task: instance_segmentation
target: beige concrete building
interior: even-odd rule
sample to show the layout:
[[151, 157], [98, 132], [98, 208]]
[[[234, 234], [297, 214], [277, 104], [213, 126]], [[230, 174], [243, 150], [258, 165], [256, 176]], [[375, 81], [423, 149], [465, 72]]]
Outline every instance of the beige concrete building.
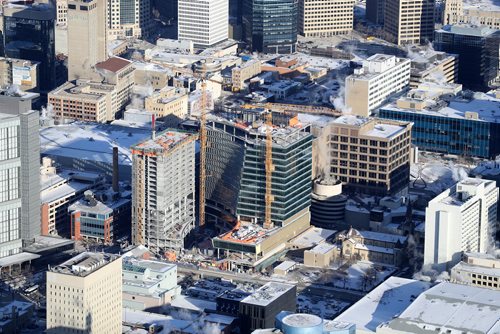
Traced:
[[49, 333], [70, 333], [74, 332], [120, 334], [122, 333], [122, 259], [117, 255], [84, 252], [58, 266], [50, 267], [47, 273], [46, 293], [47, 299], [47, 329]]
[[345, 78], [345, 105], [350, 108], [353, 114], [365, 117], [369, 116], [372, 110], [381, 105], [390, 95], [400, 92], [409, 85], [411, 61], [405, 58], [398, 58], [394, 56], [380, 54], [376, 54], [364, 61], [361, 69], [355, 69], [355, 73]]
[[330, 36], [347, 34], [351, 32], [353, 28], [354, 6], [355, 0], [299, 0], [298, 26], [299, 34], [306, 37], [330, 37]]
[[398, 45], [415, 44], [425, 43], [433, 39], [434, 25], [434, 20], [435, 0], [385, 0], [384, 25], [384, 30], [389, 41]]
[[412, 123], [368, 118], [349, 115], [340, 117], [331, 123], [330, 148], [331, 161], [330, 166], [332, 175], [350, 189], [364, 193], [382, 195], [404, 193], [409, 181], [411, 138]]
[[18, 86], [21, 90], [26, 91], [37, 90], [39, 85], [38, 80], [39, 63], [21, 59], [17, 59], [0, 57], [0, 87], [6, 87], [14, 84]]
[[[459, 60], [458, 56], [432, 50], [425, 50], [420, 53], [420, 57], [417, 57], [411, 60], [410, 83], [410, 88], [417, 88], [421, 83], [428, 82], [432, 82], [440, 84], [449, 83], [455, 83], [458, 78], [458, 64]], [[418, 48], [413, 50], [419, 52]]]
[[244, 87], [244, 82], [257, 75], [261, 73], [261, 65], [260, 60], [252, 59], [239, 66], [234, 67], [231, 71], [232, 85], [233, 91], [241, 91]]
[[79, 120], [93, 122], [103, 123], [107, 121], [108, 107], [108, 103], [111, 99], [111, 95], [114, 88], [112, 85], [104, 84], [94, 84], [84, 81], [76, 81], [76, 83], [68, 82], [52, 91], [48, 95], [48, 101], [53, 107], [55, 120], [60, 123], [64, 123], [68, 120]]
[[461, 262], [454, 266], [451, 270], [451, 282], [465, 284], [479, 287], [488, 288], [500, 291], [500, 259], [496, 258], [493, 255], [481, 253], [465, 253]]
[[151, 85], [153, 89], [158, 90], [162, 89], [169, 84], [169, 80], [174, 76], [174, 72], [170, 69], [169, 69], [157, 64], [146, 62], [134, 62], [133, 65], [135, 68], [134, 77], [135, 75], [135, 83], [138, 85]]
[[163, 89], [155, 93], [151, 96], [145, 98], [145, 110], [154, 113], [156, 117], [161, 119], [166, 125], [168, 127], [176, 127], [180, 121], [185, 119], [188, 114], [188, 94], [183, 89], [179, 89], [172, 87], [164, 87]]
[[134, 68], [130, 61], [118, 57], [114, 57], [95, 65], [95, 73], [99, 75], [100, 79], [98, 82], [85, 80], [78, 80], [74, 82], [68, 82], [49, 93], [48, 97], [49, 103], [53, 105], [56, 119], [61, 123], [67, 120], [77, 120], [97, 122], [104, 122], [114, 120], [118, 114], [123, 110], [130, 100], [132, 89], [134, 85]]
[[311, 249], [304, 252], [304, 265], [311, 267], [317, 267], [324, 268], [329, 266], [340, 252], [337, 246], [332, 244], [326, 243], [321, 243]]
[[446, 25], [465, 24], [472, 24], [486, 26], [495, 29], [500, 29], [500, 6], [484, 2], [478, 2], [475, 4], [464, 4], [462, 0], [446, 0], [444, 3], [442, 22]]
[[99, 79], [99, 76], [93, 70], [94, 66], [98, 63], [106, 60], [108, 56], [107, 45], [106, 1], [94, 0], [68, 0], [67, 26], [68, 54], [68, 77], [70, 81], [78, 79]]

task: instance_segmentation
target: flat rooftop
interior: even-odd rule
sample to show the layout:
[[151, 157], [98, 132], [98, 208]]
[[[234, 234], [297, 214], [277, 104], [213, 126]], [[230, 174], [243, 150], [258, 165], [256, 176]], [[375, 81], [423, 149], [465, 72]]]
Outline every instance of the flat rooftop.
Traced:
[[74, 240], [67, 239], [59, 237], [53, 236], [36, 236], [34, 242], [25, 248], [26, 251], [33, 253], [38, 253], [49, 250], [58, 248], [59, 247], [74, 245]]
[[390, 277], [336, 318], [334, 320], [338, 322], [348, 323], [352, 323], [356, 325], [356, 330], [375, 333], [377, 326], [383, 323], [391, 320], [402, 312], [422, 293], [431, 287], [429, 283], [415, 280], [396, 277]]
[[322, 243], [326, 240], [334, 235], [338, 231], [334, 230], [325, 229], [311, 226], [311, 227], [295, 238], [289, 242], [300, 248], [306, 248], [315, 246]]
[[191, 142], [195, 140], [197, 136], [191, 133], [171, 130], [167, 130], [157, 134], [154, 139], [151, 138], [133, 146], [132, 150], [143, 151], [153, 151], [156, 153], [167, 153], [172, 150], [177, 146]]
[[500, 3], [497, 2], [499, 1], [493, 0], [464, 0], [463, 3], [463, 8], [467, 10], [478, 10], [492, 12], [500, 12]]
[[487, 334], [500, 333], [500, 291], [446, 282], [442, 282], [421, 294], [414, 302], [395, 319], [383, 326], [400, 332], [425, 333], [483, 333]]
[[50, 267], [48, 271], [61, 274], [65, 274], [75, 276], [85, 277], [108, 264], [114, 261], [120, 257], [120, 256], [112, 254], [100, 253], [84, 252], [57, 266]]
[[241, 301], [243, 303], [251, 304], [255, 305], [266, 306], [290, 290], [295, 288], [295, 286], [290, 284], [281, 283], [273, 282], [269, 282]]
[[338, 247], [335, 245], [324, 242], [319, 244], [310, 250], [310, 252], [318, 254], [326, 254], [336, 248]]
[[[365, 136], [370, 137], [387, 138], [391, 138], [399, 134], [400, 132], [405, 131], [406, 127], [402, 121], [400, 124], [394, 122], [381, 119], [377, 119], [364, 117], [355, 115], [344, 115], [339, 117], [332, 122], [333, 125], [345, 125], [362, 129], [359, 134], [359, 137]], [[369, 124], [372, 123], [373, 125]]]
[[470, 264], [462, 261], [453, 267], [453, 270], [469, 272], [479, 274], [491, 276], [495, 276], [500, 277], [500, 268], [494, 268], [486, 267], [478, 265]]
[[428, 115], [461, 119], [466, 119], [466, 112], [475, 112], [478, 116], [478, 121], [482, 121], [494, 123], [500, 121], [500, 99], [496, 98], [494, 94], [490, 93], [478, 93], [480, 92], [474, 94], [472, 98], [469, 99], [461, 97], [456, 97], [447, 105], [439, 105], [430, 101], [430, 106], [423, 110], [404, 109], [397, 107], [395, 103], [390, 104], [382, 107], [379, 109], [389, 110], [409, 112], [419, 114], [424, 114]]
[[104, 163], [108, 164], [112, 164], [113, 147], [117, 146], [119, 153], [119, 164], [132, 166], [132, 160], [130, 147], [142, 141], [151, 136], [151, 130], [143, 128], [136, 128], [119, 125], [81, 122], [73, 122], [73, 123], [62, 125], [43, 128], [40, 129], [40, 136], [41, 154], [56, 157], [61, 157], [86, 160]]

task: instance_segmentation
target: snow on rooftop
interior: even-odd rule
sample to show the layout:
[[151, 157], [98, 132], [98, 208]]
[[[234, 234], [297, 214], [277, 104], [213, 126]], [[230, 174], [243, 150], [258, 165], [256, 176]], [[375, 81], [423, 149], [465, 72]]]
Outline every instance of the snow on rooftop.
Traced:
[[400, 330], [405, 332], [409, 331], [414, 332], [415, 328], [419, 328], [419, 333], [447, 333], [456, 331], [460, 333], [484, 333], [489, 334], [500, 333], [500, 291], [446, 282], [442, 282], [421, 294], [398, 318], [390, 322], [387, 327]]
[[393, 103], [380, 109], [384, 109], [408, 112], [414, 112], [414, 113], [453, 118], [462, 119], [466, 118], [466, 113], [475, 112], [478, 116], [478, 121], [492, 122], [496, 122], [500, 120], [500, 99], [496, 98], [493, 93], [482, 93], [478, 92], [473, 95], [471, 99], [467, 98], [458, 97], [452, 100], [449, 104], [438, 109], [437, 108], [420, 110], [404, 109], [399, 108]]
[[429, 283], [415, 280], [396, 277], [390, 277], [335, 319], [335, 321], [346, 322], [355, 324], [357, 330], [375, 333], [377, 326], [392, 319], [406, 309], [416, 297], [429, 288]]
[[194, 311], [203, 312], [206, 310], [216, 310], [216, 303], [208, 300], [194, 298], [183, 295], [179, 295], [172, 300], [171, 305], [176, 308], [185, 309]]
[[266, 306], [278, 298], [282, 295], [295, 287], [294, 285], [286, 284], [285, 283], [269, 282], [241, 301], [244, 303], [258, 305], [262, 306]]
[[373, 129], [365, 133], [365, 135], [374, 137], [389, 138], [394, 136], [405, 129], [405, 127], [397, 125], [389, 124], [376, 124]]
[[119, 164], [132, 166], [132, 162], [130, 147], [150, 137], [151, 133], [149, 129], [133, 128], [122, 126], [105, 124], [74, 122], [70, 124], [41, 128], [40, 133], [40, 137], [41, 151], [42, 155], [58, 156], [72, 158], [78, 157], [79, 159], [112, 164], [112, 151], [114, 146], [117, 146], [119, 151]]
[[474, 9], [478, 10], [496, 12], [500, 11], [500, 3], [497, 2], [499, 1], [493, 0], [464, 0], [463, 5], [464, 9]]
[[300, 247], [298, 248], [303, 248], [315, 246], [323, 242], [330, 237], [338, 231], [315, 227], [311, 227], [290, 242], [294, 244], [294, 245]]
[[279, 265], [275, 267], [275, 271], [276, 269], [280, 270], [287, 271], [294, 267], [297, 263], [293, 261], [283, 261], [283, 262], [279, 264]]
[[370, 119], [361, 116], [351, 115], [343, 115], [334, 120], [334, 123], [350, 125], [356, 126], [360, 126], [368, 122], [369, 120]]
[[323, 319], [315, 315], [311, 314], [300, 313], [296, 313], [294, 314], [290, 314], [286, 316], [282, 319], [282, 322], [287, 325], [295, 327], [311, 327], [320, 325], [323, 323]]

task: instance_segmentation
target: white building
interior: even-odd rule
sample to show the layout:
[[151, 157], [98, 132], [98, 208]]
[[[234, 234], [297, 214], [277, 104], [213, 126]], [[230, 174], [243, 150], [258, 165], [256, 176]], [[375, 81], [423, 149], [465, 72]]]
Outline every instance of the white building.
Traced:
[[431, 265], [443, 268], [450, 267], [461, 261], [462, 252], [486, 252], [488, 248], [490, 235], [497, 219], [498, 188], [495, 181], [472, 178], [468, 178], [459, 182], [430, 201], [426, 210], [425, 235], [424, 265]]
[[207, 47], [228, 39], [229, 9], [228, 0], [178, 0], [178, 40], [191, 40], [196, 45], [202, 47]]
[[353, 114], [367, 117], [373, 109], [379, 106], [392, 94], [399, 92], [409, 85], [410, 77], [411, 60], [403, 58], [398, 58], [394, 56], [381, 54], [375, 54], [363, 62], [362, 68], [356, 69], [354, 73], [345, 79], [345, 102], [347, 107], [351, 109]]
[[109, 254], [84, 252], [57, 266], [49, 268], [47, 275], [46, 293], [47, 299], [47, 333], [97, 333], [118, 334], [122, 333], [122, 283], [121, 272], [122, 260], [120, 256]]
[[123, 307], [139, 310], [148, 310], [157, 309], [163, 305], [170, 303], [173, 297], [180, 294], [180, 287], [177, 283], [177, 265], [158, 261], [138, 259], [131, 257], [124, 257], [122, 268], [123, 288]]

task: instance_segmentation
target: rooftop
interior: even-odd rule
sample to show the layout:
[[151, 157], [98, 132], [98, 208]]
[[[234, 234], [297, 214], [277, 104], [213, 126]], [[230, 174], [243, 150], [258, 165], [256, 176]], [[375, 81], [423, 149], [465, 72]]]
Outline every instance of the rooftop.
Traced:
[[294, 239], [290, 241], [292, 244], [300, 248], [307, 248], [315, 246], [323, 242], [334, 235], [337, 231], [333, 230], [325, 229], [317, 227], [311, 227], [305, 231]]
[[437, 101], [427, 101], [430, 105], [423, 110], [403, 109], [396, 106], [396, 103], [392, 103], [387, 105], [380, 108], [386, 110], [402, 111], [435, 116], [446, 117], [461, 119], [470, 118], [468, 113], [476, 113], [478, 117], [476, 121], [482, 121], [496, 123], [500, 121], [500, 99], [496, 98], [494, 94], [478, 93], [473, 94], [472, 96], [458, 96], [454, 98], [448, 103], [441, 100]]
[[156, 153], [167, 153], [172, 150], [177, 146], [191, 142], [196, 139], [196, 135], [188, 132], [182, 132], [175, 130], [167, 130], [156, 135], [154, 139], [148, 139], [138, 144], [134, 145], [132, 149], [142, 152], [142, 153], [147, 151], [149, 152], [153, 151]]
[[369, 118], [356, 115], [343, 115], [334, 120], [331, 124], [340, 126], [345, 125], [350, 127], [354, 127], [362, 129], [359, 134], [360, 136], [364, 136], [382, 138], [388, 139], [396, 136], [400, 133], [405, 130], [408, 123], [406, 122], [397, 122], [381, 119]]
[[84, 252], [59, 265], [55, 266], [49, 268], [49, 271], [56, 273], [84, 277], [94, 272], [108, 264], [120, 258], [118, 255], [111, 254], [101, 253]]
[[499, 30], [490, 28], [486, 26], [481, 26], [470, 24], [458, 24], [454, 25], [447, 25], [443, 26], [441, 30], [437, 30], [437, 32], [446, 33], [451, 33], [461, 35], [480, 37], [485, 37], [490, 35], [494, 33]]
[[119, 165], [132, 165], [132, 161], [130, 147], [138, 143], [151, 136], [150, 129], [128, 127], [119, 125], [103, 124], [83, 122], [74, 122], [69, 124], [51, 127], [41, 128], [40, 133], [41, 154], [44, 155], [65, 157], [72, 158], [78, 157], [79, 159], [112, 164], [112, 151], [114, 146], [117, 146], [119, 151]]
[[94, 66], [97, 68], [107, 70], [116, 73], [127, 66], [132, 63], [131, 61], [118, 57], [111, 57], [106, 60], [106, 61], [98, 63]]
[[500, 4], [495, 0], [464, 0], [463, 5], [464, 9], [474, 10], [478, 10], [492, 12], [499, 12], [500, 10]]
[[454, 272], [455, 271], [461, 271], [475, 273], [484, 275], [500, 277], [500, 269], [498, 268], [491, 268], [467, 263], [462, 261], [453, 267]]
[[269, 282], [241, 301], [244, 303], [263, 306], [266, 306], [290, 290], [296, 287], [293, 285], [282, 283], [273, 282]]
[[370, 332], [374, 333], [379, 325], [392, 319], [403, 311], [423, 292], [429, 289], [430, 283], [397, 277], [390, 277], [340, 315], [333, 320], [343, 322], [352, 323], [356, 325], [356, 330]]
[[310, 250], [310, 252], [318, 254], [325, 254], [336, 248], [338, 246], [324, 242], [319, 244]]
[[487, 334], [500, 333], [500, 291], [497, 291], [464, 285], [443, 282], [420, 294], [414, 302], [395, 319], [383, 325], [396, 331], [417, 333], [421, 334], [428, 333], [483, 333]]

